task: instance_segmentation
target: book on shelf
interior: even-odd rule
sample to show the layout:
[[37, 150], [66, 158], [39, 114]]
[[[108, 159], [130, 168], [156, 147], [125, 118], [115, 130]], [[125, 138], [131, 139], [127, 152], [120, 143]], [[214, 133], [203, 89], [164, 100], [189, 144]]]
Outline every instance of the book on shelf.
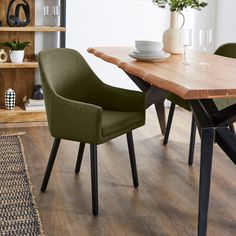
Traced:
[[45, 107], [44, 100], [28, 99], [26, 103], [25, 104], [25, 110], [28, 111], [45, 111]]
[[38, 106], [36, 105], [40, 106], [44, 105], [44, 100], [43, 99], [39, 100], [35, 99], [30, 99], [30, 97], [27, 101], [27, 104], [31, 106], [31, 105], [34, 106]]
[[25, 104], [25, 110], [28, 111], [45, 111], [45, 106], [44, 105], [30, 106], [26, 103]]

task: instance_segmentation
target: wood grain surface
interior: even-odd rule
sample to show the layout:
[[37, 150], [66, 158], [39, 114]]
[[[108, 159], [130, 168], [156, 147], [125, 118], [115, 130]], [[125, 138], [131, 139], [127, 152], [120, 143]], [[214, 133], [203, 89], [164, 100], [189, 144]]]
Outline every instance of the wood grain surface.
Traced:
[[6, 123], [23, 122], [42, 122], [47, 121], [46, 112], [44, 111], [25, 111], [24, 109], [17, 106], [13, 109], [15, 110], [6, 110], [4, 107], [0, 108], [0, 123]]
[[14, 63], [10, 62], [0, 63], [0, 69], [9, 69], [16, 68], [14, 69], [19, 68], [38, 68], [39, 66], [38, 67], [38, 62], [27, 62], [25, 61], [21, 63]]
[[236, 97], [236, 81], [235, 77], [236, 73], [236, 60], [234, 59], [213, 55], [206, 55], [206, 59], [210, 66], [203, 66], [198, 63], [202, 60], [202, 55], [201, 53], [189, 50], [188, 52], [188, 59], [192, 65], [185, 65], [181, 64], [182, 59], [182, 55], [171, 55], [171, 57], [165, 61], [153, 63], [149, 62], [139, 62], [131, 58], [128, 54], [135, 50], [131, 47], [97, 47], [95, 48], [89, 48], [87, 52], [91, 53], [105, 61], [113, 64], [117, 66], [121, 69], [129, 73], [137, 76], [153, 85], [176, 94], [185, 99], [196, 99], [215, 98]]
[[[21, 136], [37, 203], [45, 234], [49, 236], [151, 236], [196, 236], [197, 226], [198, 196], [199, 166], [200, 145], [198, 136], [196, 142], [196, 149], [194, 162], [192, 167], [187, 166], [191, 113], [177, 108], [169, 142], [167, 146], [162, 146], [163, 138], [160, 132], [155, 110], [151, 107], [147, 110], [147, 120], [146, 125], [134, 131], [134, 141], [140, 185], [138, 189], [133, 189], [126, 139], [125, 135], [98, 146], [98, 170], [100, 215], [93, 218], [91, 210], [91, 195], [89, 147], [86, 146], [80, 174], [75, 176], [74, 170], [79, 143], [62, 140], [46, 193], [39, 192], [53, 140], [50, 135], [47, 127], [25, 127], [10, 129], [1, 129], [1, 131], [23, 131], [27, 133]], [[236, 197], [235, 167], [216, 145], [214, 151], [208, 224], [208, 236], [236, 236]]]
[[66, 29], [65, 27], [53, 26], [54, 27], [46, 26], [28, 26], [24, 27], [0, 27], [0, 32], [62, 32], [66, 31]]

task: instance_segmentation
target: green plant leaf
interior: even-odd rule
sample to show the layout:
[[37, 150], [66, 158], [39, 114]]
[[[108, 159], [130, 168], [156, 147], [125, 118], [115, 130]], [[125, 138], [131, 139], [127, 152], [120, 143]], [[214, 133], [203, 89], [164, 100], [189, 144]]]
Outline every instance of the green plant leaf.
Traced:
[[29, 46], [30, 42], [28, 41], [21, 42], [18, 40], [19, 41], [14, 40], [13, 41], [5, 42], [0, 43], [0, 45], [8, 47], [11, 50], [16, 50], [14, 51], [24, 50], [25, 48], [25, 47]]
[[198, 10], [200, 10], [209, 4], [205, 2], [201, 2], [197, 0], [152, 0], [153, 3], [157, 5], [157, 6], [161, 8], [165, 8], [168, 5], [171, 11], [177, 11], [179, 12], [188, 7]]

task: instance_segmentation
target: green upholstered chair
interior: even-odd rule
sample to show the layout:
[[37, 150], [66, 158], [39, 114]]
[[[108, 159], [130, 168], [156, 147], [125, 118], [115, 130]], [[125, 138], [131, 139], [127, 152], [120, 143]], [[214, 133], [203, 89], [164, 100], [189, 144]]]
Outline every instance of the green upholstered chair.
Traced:
[[61, 139], [76, 141], [80, 143], [75, 172], [79, 174], [84, 148], [86, 143], [90, 144], [91, 172], [92, 200], [92, 207], [94, 216], [98, 214], [98, 189], [97, 166], [97, 145], [105, 142], [126, 133], [127, 138], [134, 188], [138, 187], [138, 180], [133, 142], [132, 134], [132, 130], [145, 124], [145, 95], [140, 92], [123, 89], [110, 86], [102, 82], [95, 74], [88, 65], [84, 59], [76, 50], [59, 48], [45, 50], [39, 53], [39, 64], [49, 129], [51, 134], [55, 138], [49, 159], [41, 189], [43, 193], [46, 189], [57, 152]]
[[[163, 144], [166, 145], [168, 142], [171, 126], [173, 118], [175, 107], [176, 104], [185, 109], [189, 111], [191, 111], [191, 107], [189, 102], [173, 94], [170, 94], [167, 99], [171, 101], [171, 104], [166, 128], [166, 132], [164, 138]], [[236, 43], [227, 43], [222, 45], [216, 50], [214, 54], [226, 57], [235, 58], [236, 60]], [[194, 115], [192, 115], [192, 122], [190, 140], [189, 155], [188, 164], [192, 166], [193, 160], [194, 150], [195, 138], [196, 130], [196, 126], [195, 122]], [[214, 102], [218, 110], [224, 109], [225, 108], [235, 103], [236, 103], [236, 98], [228, 98], [226, 99], [214, 99]], [[232, 125], [234, 124], [230, 125], [230, 129], [234, 131], [234, 126]]]

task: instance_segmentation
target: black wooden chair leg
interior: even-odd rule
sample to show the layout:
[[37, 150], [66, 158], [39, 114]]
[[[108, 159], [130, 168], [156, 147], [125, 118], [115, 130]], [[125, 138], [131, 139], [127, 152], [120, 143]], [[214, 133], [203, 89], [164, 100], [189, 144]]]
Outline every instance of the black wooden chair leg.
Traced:
[[229, 129], [235, 134], [235, 130], [234, 125], [233, 123], [229, 125]]
[[90, 144], [90, 149], [91, 167], [91, 179], [92, 197], [92, 207], [93, 215], [96, 216], [98, 215], [98, 181], [97, 164], [97, 145], [93, 144]]
[[170, 108], [168, 118], [166, 129], [165, 135], [164, 138], [163, 145], [166, 145], [168, 142], [170, 131], [172, 122], [175, 109], [175, 103], [172, 102]]
[[85, 145], [86, 144], [81, 142], [79, 148], [77, 159], [75, 170], [75, 172], [77, 175], [80, 171], [82, 161]]
[[44, 177], [43, 182], [41, 187], [41, 191], [44, 192], [46, 191], [47, 186], [50, 176], [53, 166], [55, 159], [57, 154], [58, 148], [60, 144], [61, 139], [55, 138], [54, 141], [51, 151], [48, 163]]
[[128, 147], [130, 160], [132, 174], [133, 182], [134, 187], [137, 188], [139, 185], [137, 170], [136, 164], [135, 153], [134, 147], [133, 140], [132, 132], [130, 132], [126, 134], [127, 138]]
[[192, 166], [193, 162], [194, 154], [195, 145], [196, 131], [196, 123], [194, 113], [192, 113], [192, 120], [191, 127], [190, 142], [189, 150], [188, 165], [191, 166]]

